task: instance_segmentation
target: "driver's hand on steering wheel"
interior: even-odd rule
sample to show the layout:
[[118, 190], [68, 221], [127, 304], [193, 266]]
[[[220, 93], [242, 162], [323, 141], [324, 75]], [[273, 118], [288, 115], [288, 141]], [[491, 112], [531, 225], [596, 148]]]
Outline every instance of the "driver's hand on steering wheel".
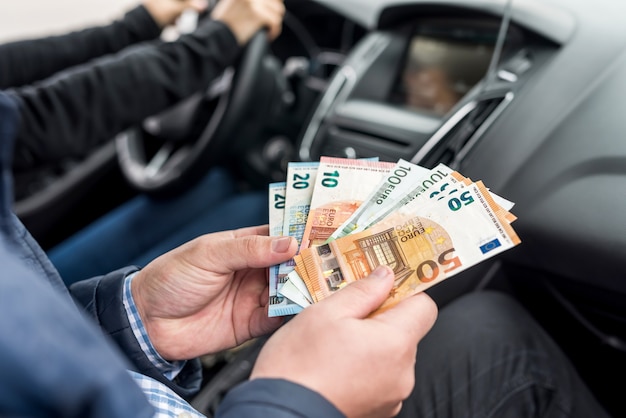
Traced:
[[203, 12], [207, 9], [209, 4], [207, 0], [143, 0], [142, 3], [145, 8], [150, 14], [156, 23], [162, 28], [174, 24], [180, 15], [187, 9], [191, 9], [199, 13]]
[[220, 0], [211, 13], [211, 18], [224, 22], [232, 31], [240, 45], [246, 44], [252, 37], [256, 33], [263, 28], [267, 28], [270, 40], [275, 39], [281, 32], [285, 8], [282, 0]]

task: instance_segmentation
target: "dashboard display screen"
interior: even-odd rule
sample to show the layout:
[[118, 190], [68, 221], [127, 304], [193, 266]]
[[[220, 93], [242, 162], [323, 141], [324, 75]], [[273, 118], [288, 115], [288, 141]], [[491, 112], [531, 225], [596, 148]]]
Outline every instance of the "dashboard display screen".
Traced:
[[416, 29], [408, 43], [404, 64], [399, 74], [390, 98], [393, 103], [400, 104], [409, 108], [441, 116], [445, 114], [479, 81], [484, 77], [488, 69], [493, 52], [497, 33], [493, 31], [478, 30], [469, 28], [463, 29], [441, 26], [424, 26]]

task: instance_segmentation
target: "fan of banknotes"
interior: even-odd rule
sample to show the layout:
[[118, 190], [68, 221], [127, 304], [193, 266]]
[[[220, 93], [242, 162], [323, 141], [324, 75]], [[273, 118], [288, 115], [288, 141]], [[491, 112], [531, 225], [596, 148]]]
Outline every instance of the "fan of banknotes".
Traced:
[[270, 268], [270, 293], [269, 316], [293, 315], [339, 290], [350, 283], [365, 277], [379, 265], [386, 264], [395, 272], [395, 285], [380, 310], [385, 309], [462, 271], [519, 244], [520, 240], [510, 224], [517, 218], [510, 212], [513, 203], [493, 193], [481, 182], [472, 180], [442, 164], [430, 169], [400, 159], [397, 163], [379, 161], [375, 159], [353, 159], [322, 157], [319, 162], [293, 162], [288, 164], [286, 181], [269, 184], [270, 210], [270, 234], [294, 237], [299, 244], [298, 253], [292, 260]]

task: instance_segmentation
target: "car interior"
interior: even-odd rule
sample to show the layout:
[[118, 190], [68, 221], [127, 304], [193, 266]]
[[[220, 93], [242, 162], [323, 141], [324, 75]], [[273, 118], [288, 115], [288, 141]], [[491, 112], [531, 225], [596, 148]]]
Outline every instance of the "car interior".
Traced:
[[[202, 92], [120, 134], [88, 156], [17, 177], [15, 211], [45, 250], [65, 239], [117, 205], [142, 192], [156, 199], [175, 199], [213, 166], [224, 166], [238, 179], [242, 190], [267, 189], [269, 182], [284, 181], [288, 161], [317, 161], [322, 155], [355, 158], [377, 157], [386, 162], [402, 159], [430, 168], [442, 162], [474, 180], [482, 180], [494, 192], [514, 202], [515, 228], [523, 243], [428, 290], [441, 307], [463, 293], [486, 288], [500, 289], [517, 297], [565, 351], [602, 404], [615, 416], [625, 416], [619, 379], [626, 371], [626, 143], [622, 103], [626, 87], [626, 3], [616, 0], [287, 0], [282, 34], [270, 44], [261, 32], [249, 43], [237, 64]], [[263, 339], [205, 359], [205, 386], [192, 403], [210, 418], [226, 390], [247, 377]]]

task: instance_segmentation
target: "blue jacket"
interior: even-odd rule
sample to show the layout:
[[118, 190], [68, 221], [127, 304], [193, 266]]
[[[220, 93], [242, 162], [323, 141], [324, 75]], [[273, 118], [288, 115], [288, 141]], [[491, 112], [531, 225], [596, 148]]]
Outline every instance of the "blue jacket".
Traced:
[[[184, 397], [189, 398], [201, 387], [201, 371], [200, 361], [189, 361], [180, 375], [172, 383], [164, 378], [142, 352], [131, 330], [122, 302], [123, 277], [135, 269], [131, 267], [75, 284], [69, 291], [48, 258], [12, 211], [13, 197], [11, 167], [13, 144], [19, 124], [18, 101], [0, 91], [0, 246], [0, 417], [66, 417], [137, 418], [153, 416], [154, 412], [145, 396], [126, 371], [130, 369], [162, 381]], [[268, 417], [342, 417], [340, 413], [320, 395], [296, 384], [276, 379], [247, 381], [230, 392], [222, 403], [218, 416], [223, 418]]]

